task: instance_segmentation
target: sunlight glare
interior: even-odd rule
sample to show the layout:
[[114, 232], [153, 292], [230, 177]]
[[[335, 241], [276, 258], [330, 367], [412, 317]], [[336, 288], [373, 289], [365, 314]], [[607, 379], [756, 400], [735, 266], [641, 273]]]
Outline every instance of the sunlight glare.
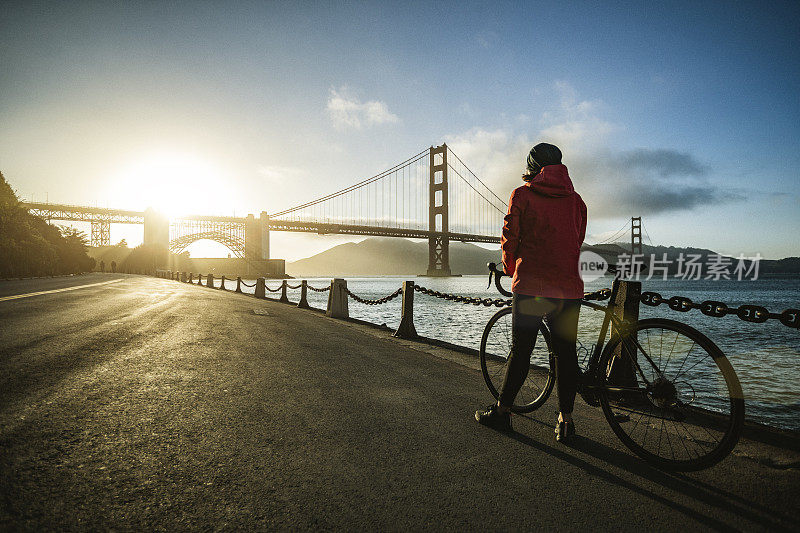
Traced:
[[110, 187], [109, 200], [122, 207], [132, 209], [142, 209], [150, 207], [171, 217], [193, 214], [212, 215], [231, 215], [235, 203], [231, 184], [216, 165], [194, 154], [177, 152], [162, 151], [152, 153], [134, 160], [124, 167], [112, 180]]

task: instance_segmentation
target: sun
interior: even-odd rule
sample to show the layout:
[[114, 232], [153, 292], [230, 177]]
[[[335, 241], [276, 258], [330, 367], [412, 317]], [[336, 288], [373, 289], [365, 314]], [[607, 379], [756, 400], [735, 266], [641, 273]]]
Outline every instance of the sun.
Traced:
[[150, 207], [171, 217], [194, 214], [214, 215], [219, 214], [230, 214], [231, 208], [235, 205], [232, 198], [232, 187], [219, 167], [208, 160], [196, 154], [174, 151], [154, 151], [135, 158], [123, 166], [110, 182], [109, 201], [121, 207], [139, 210]]

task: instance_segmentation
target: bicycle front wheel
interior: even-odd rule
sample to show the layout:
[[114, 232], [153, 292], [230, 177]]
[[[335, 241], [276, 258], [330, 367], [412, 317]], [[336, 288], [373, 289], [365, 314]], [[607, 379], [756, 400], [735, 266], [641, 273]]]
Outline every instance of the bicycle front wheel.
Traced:
[[742, 389], [734, 370], [720, 349], [707, 337], [690, 326], [669, 319], [645, 319], [621, 335], [615, 335], [604, 350], [599, 363], [601, 385], [598, 389], [598, 395], [605, 415], [614, 432], [630, 450], [656, 466], [669, 470], [692, 471], [710, 467], [725, 458], [738, 442], [744, 419], [744, 403]]
[[[550, 347], [550, 333], [544, 321], [542, 321], [531, 358], [529, 372], [510, 410], [517, 413], [530, 412], [538, 408], [546, 402], [553, 389], [555, 379], [553, 357]], [[506, 363], [511, 349], [512, 330], [511, 307], [498, 311], [491, 317], [483, 332], [480, 348], [480, 360], [483, 377], [492, 395], [497, 399], [505, 374]]]

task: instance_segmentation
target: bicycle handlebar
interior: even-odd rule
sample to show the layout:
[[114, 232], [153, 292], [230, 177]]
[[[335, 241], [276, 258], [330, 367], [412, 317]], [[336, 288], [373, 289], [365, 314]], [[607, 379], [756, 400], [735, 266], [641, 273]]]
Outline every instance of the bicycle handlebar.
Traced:
[[494, 277], [495, 285], [497, 290], [503, 295], [507, 297], [512, 297], [513, 295], [510, 291], [506, 291], [502, 286], [501, 282], [501, 278], [507, 274], [502, 269], [498, 269], [496, 263], [491, 262], [486, 265], [489, 270], [489, 278], [487, 288], [488, 289], [492, 282], [492, 278]]
[[[496, 289], [503, 295], [507, 297], [512, 297], [513, 293], [504, 289], [501, 283], [501, 278], [508, 275], [502, 269], [498, 269], [496, 263], [491, 262], [486, 265], [489, 270], [489, 278], [487, 286], [487, 290], [491, 286], [493, 278], [495, 283]], [[618, 265], [607, 265], [607, 272], [616, 275], [619, 271]], [[646, 271], [646, 266], [642, 269]]]

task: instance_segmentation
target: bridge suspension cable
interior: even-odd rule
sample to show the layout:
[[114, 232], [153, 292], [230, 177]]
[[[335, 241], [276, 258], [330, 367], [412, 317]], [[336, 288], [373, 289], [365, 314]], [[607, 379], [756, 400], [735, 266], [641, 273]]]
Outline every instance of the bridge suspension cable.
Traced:
[[506, 212], [506, 203], [468, 168], [458, 156], [448, 146], [448, 156], [447, 163], [451, 176], [449, 194], [450, 230], [457, 233], [472, 233], [484, 235], [499, 235]]
[[370, 185], [385, 178], [394, 176], [396, 186], [397, 184], [397, 172], [402, 171], [420, 161], [427, 155], [428, 149], [423, 151], [407, 159], [388, 169], [362, 181], [335, 192], [306, 203], [271, 214], [271, 218], [276, 219], [294, 213], [347, 194], [366, 186]]
[[[434, 155], [432, 148], [418, 153], [388, 169], [348, 187], [294, 207], [271, 214], [269, 223], [279, 229], [282, 225], [291, 230], [308, 230], [316, 225], [326, 231], [337, 231], [335, 225], [348, 226], [348, 232], [365, 234], [403, 236], [402, 231], [408, 236], [426, 237], [437, 226], [447, 227], [445, 232], [460, 240], [478, 240], [484, 242], [494, 242], [499, 234], [505, 212], [505, 202], [481, 180], [448, 147], [446, 154], [438, 152]], [[436, 226], [431, 224], [431, 207], [447, 206], [448, 223], [444, 224], [437, 215]], [[431, 179], [447, 179], [447, 187], [433, 191]], [[446, 178], [433, 178], [441, 175], [442, 158], [446, 160]], [[445, 189], [448, 198], [442, 198]]]
[[620, 228], [609, 237], [600, 242], [595, 244], [595, 246], [606, 244], [613, 244], [615, 240], [621, 237], [629, 231], [629, 222], [626, 221]]

